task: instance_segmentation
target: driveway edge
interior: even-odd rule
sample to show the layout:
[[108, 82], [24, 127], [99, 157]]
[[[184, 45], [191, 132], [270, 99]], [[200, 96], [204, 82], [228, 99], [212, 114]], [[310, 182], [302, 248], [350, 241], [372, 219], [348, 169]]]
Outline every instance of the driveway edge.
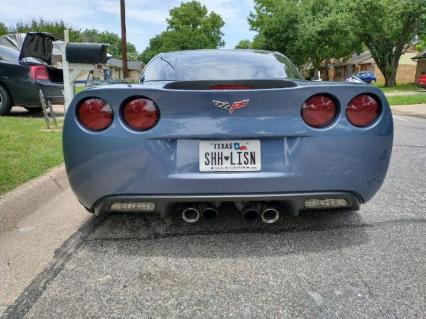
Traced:
[[29, 215], [38, 208], [42, 206], [69, 187], [64, 164], [61, 165], [49, 170], [46, 174], [31, 180], [19, 186], [13, 190], [5, 194], [0, 196], [0, 232], [4, 230], [13, 230], [19, 221], [20, 220]]

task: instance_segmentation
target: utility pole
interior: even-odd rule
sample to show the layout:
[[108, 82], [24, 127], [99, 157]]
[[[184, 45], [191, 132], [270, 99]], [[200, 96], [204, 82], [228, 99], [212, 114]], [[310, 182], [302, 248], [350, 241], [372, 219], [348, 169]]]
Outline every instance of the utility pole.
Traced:
[[123, 78], [128, 78], [128, 74], [127, 53], [127, 47], [126, 30], [125, 9], [125, 0], [120, 0], [121, 23], [121, 32], [122, 46], [121, 44], [122, 49], [122, 53], [123, 71]]

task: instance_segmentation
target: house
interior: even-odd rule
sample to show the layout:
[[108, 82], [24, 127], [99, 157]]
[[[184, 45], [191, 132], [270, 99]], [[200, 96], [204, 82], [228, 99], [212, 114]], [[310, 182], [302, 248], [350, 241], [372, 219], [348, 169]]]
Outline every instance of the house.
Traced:
[[[322, 69], [322, 78], [326, 78], [325, 74], [325, 70], [328, 69], [328, 78], [331, 80], [335, 80], [340, 81], [344, 80], [354, 73], [362, 71], [370, 71], [376, 74], [377, 82], [382, 83], [384, 82], [384, 77], [375, 62], [370, 52], [366, 51], [360, 54], [353, 54], [350, 59], [331, 59], [329, 64], [324, 66]], [[416, 62], [412, 60], [418, 53], [415, 49], [409, 48], [400, 58], [396, 78], [397, 83], [414, 83], [416, 76]]]
[[[122, 59], [114, 58], [110, 58], [107, 62], [107, 66], [109, 67], [111, 71], [111, 75], [112, 79], [123, 79], [123, 75], [122, 71], [123, 67], [123, 63]], [[144, 66], [143, 62], [139, 61], [128, 61], [128, 78], [132, 81], [139, 81], [140, 76]]]
[[417, 62], [416, 75], [416, 79], [417, 79], [419, 75], [426, 74], [426, 51], [423, 52], [418, 54], [412, 58], [412, 60]]

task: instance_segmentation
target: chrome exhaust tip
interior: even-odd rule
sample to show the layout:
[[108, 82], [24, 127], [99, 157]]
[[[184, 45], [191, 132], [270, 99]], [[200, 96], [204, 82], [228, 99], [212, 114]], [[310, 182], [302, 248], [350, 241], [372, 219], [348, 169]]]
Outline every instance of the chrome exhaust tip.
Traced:
[[242, 217], [246, 220], [250, 222], [253, 222], [259, 219], [260, 210], [259, 209], [257, 205], [249, 205], [245, 207], [244, 207], [242, 211]]
[[264, 209], [263, 208], [261, 215], [261, 221], [267, 224], [272, 224], [278, 221], [280, 217], [280, 212], [276, 209], [272, 207], [268, 207]]
[[218, 219], [218, 215], [219, 215], [218, 211], [215, 207], [209, 206], [208, 206], [204, 208], [202, 212], [202, 218], [206, 221], [213, 221]]
[[193, 207], [188, 207], [182, 211], [182, 219], [187, 223], [195, 223], [199, 221], [201, 217], [200, 211], [197, 209]]

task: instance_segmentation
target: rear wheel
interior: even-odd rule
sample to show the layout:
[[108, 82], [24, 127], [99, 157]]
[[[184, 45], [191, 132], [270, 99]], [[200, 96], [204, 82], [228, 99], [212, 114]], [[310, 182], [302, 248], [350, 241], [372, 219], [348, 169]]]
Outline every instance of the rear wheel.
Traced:
[[38, 113], [43, 111], [42, 107], [24, 107], [28, 112], [33, 113]]
[[7, 115], [10, 111], [12, 107], [12, 102], [9, 94], [6, 89], [2, 86], [0, 84], [0, 116], [2, 116]]

